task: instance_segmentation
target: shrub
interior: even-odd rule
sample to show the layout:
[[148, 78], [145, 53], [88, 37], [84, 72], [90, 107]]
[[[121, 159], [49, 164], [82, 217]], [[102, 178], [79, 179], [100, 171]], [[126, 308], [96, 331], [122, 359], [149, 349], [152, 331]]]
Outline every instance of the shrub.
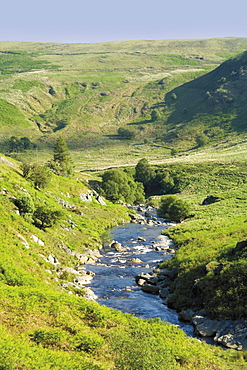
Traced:
[[63, 215], [61, 211], [50, 209], [45, 206], [39, 206], [35, 211], [33, 215], [35, 226], [36, 226], [42, 229], [53, 226], [62, 216]]
[[18, 208], [21, 216], [23, 216], [27, 221], [31, 221], [35, 208], [33, 201], [30, 195], [26, 193], [20, 193], [16, 199], [14, 201], [15, 204]]
[[67, 145], [64, 139], [60, 136], [57, 140], [54, 147], [53, 154], [53, 160], [51, 160], [48, 164], [52, 171], [58, 175], [68, 177], [73, 175], [73, 163], [70, 157], [68, 150]]
[[49, 183], [51, 178], [51, 173], [48, 167], [44, 165], [35, 164], [31, 164], [24, 162], [21, 166], [22, 171], [25, 178], [32, 181], [34, 185], [34, 187], [38, 189], [42, 189], [46, 187]]
[[161, 201], [160, 206], [158, 210], [159, 214], [164, 217], [167, 217], [172, 220], [178, 222], [180, 222], [186, 218], [190, 215], [190, 208], [189, 204], [185, 201], [181, 199], [180, 199], [174, 195], [166, 195], [162, 197], [161, 196]]
[[136, 203], [141, 203], [145, 200], [144, 195], [144, 190], [142, 184], [134, 181], [133, 177], [121, 170], [109, 170], [104, 173], [102, 177], [102, 187], [103, 193], [105, 197], [113, 202], [121, 201], [133, 204]]
[[135, 132], [134, 131], [127, 128], [121, 127], [118, 130], [118, 135], [122, 138], [127, 139], [129, 140], [134, 139], [135, 135]]

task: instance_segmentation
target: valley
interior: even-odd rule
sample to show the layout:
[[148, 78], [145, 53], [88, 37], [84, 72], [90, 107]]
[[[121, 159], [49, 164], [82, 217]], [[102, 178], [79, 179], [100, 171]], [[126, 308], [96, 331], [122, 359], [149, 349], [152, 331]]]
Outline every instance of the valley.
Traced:
[[[195, 40], [143, 40], [88, 44], [73, 44], [14, 42], [0, 42], [0, 207], [1, 211], [0, 234], [0, 349], [1, 369], [122, 370], [148, 370], [211, 369], [234, 370], [247, 368], [247, 342], [243, 339], [241, 348], [224, 350], [189, 337], [179, 328], [156, 317], [143, 319], [88, 300], [88, 292], [83, 281], [92, 278], [86, 273], [88, 262], [95, 264], [105, 237], [113, 227], [126, 224], [135, 218], [135, 212], [125, 206], [129, 203], [143, 203], [162, 211], [166, 222], [177, 221], [162, 232], [174, 241], [175, 253], [172, 258], [165, 258], [158, 266], [162, 271], [177, 271], [177, 277], [168, 283], [170, 291], [166, 304], [170, 310], [200, 312], [212, 320], [240, 320], [239, 333], [244, 336], [247, 316], [246, 272], [247, 134], [246, 117], [247, 97], [247, 38], [224, 38]], [[148, 293], [142, 298], [148, 302]]]

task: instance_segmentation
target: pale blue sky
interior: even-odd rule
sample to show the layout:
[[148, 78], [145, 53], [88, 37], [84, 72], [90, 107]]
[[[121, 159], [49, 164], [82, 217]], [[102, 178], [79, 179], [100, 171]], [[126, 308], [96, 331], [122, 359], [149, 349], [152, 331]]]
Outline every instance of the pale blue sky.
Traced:
[[230, 36], [247, 37], [247, 0], [236, 0], [232, 2], [224, 0], [210, 0], [201, 2], [197, 0], [125, 0], [119, 2], [115, 0], [70, 0], [66, 2], [55, 0], [42, 0], [37, 2], [29, 0], [5, 0], [1, 6], [0, 41], [29, 41], [79, 43], [101, 42], [119, 40], [154, 39], [173, 39], [226, 37]]

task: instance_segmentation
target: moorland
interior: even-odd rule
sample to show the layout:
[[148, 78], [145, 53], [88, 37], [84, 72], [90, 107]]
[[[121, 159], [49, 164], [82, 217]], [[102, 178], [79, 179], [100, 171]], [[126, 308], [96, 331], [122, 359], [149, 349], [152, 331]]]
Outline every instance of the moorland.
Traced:
[[[94, 190], [104, 179], [104, 171], [117, 171], [117, 178], [126, 180], [130, 185], [137, 182], [136, 166], [142, 159], [146, 159], [144, 172], [150, 175], [149, 182], [144, 180], [138, 189], [145, 197], [148, 204], [159, 205], [163, 195], [171, 194], [190, 205], [189, 216], [166, 232], [174, 241], [177, 248], [175, 256], [161, 266], [170, 269], [178, 268], [179, 272], [167, 304], [179, 311], [190, 308], [196, 310], [205, 309], [209, 317], [246, 321], [246, 201], [246, 140], [247, 38], [225, 38], [202, 40], [147, 40], [90, 44], [68, 44], [13, 42], [0, 42], [0, 141], [1, 145], [0, 170], [1, 189], [0, 200], [1, 213], [0, 300], [0, 353], [2, 369], [169, 369], [246, 369], [246, 351], [223, 350], [186, 336], [179, 328], [156, 319], [144, 320], [104, 307], [85, 299], [86, 289], [75, 284], [75, 277], [84, 274], [79, 268], [81, 259], [100, 248], [104, 232], [113, 226], [129, 220], [129, 210], [121, 204], [126, 200], [120, 191], [99, 191], [105, 202], [100, 202]], [[61, 150], [65, 156], [59, 158], [55, 148], [59, 137], [67, 144]], [[208, 195], [217, 201], [202, 205]], [[85, 201], [85, 194], [92, 194], [91, 201]]]

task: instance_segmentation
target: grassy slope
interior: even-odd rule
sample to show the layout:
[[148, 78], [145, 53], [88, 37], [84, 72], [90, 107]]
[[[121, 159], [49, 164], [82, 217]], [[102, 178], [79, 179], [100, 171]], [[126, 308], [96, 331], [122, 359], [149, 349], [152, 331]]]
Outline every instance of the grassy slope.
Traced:
[[[246, 38], [225, 38], [223, 39], [195, 40], [146, 40], [123, 42], [116, 42], [97, 44], [62, 44], [11, 42], [0, 42], [0, 50], [21, 54], [12, 54], [0, 53], [0, 68], [2, 72], [0, 82], [0, 98], [4, 99], [20, 108], [24, 118], [29, 119], [33, 128], [30, 132], [30, 138], [36, 140], [42, 136], [42, 142], [48, 142], [53, 140], [53, 136], [59, 132], [66, 136], [70, 147], [74, 149], [84, 148], [88, 146], [91, 138], [92, 146], [116, 144], [108, 135], [116, 134], [117, 127], [131, 123], [141, 122], [145, 128], [142, 132], [142, 139], [147, 138], [154, 139], [164, 134], [164, 125], [160, 124], [154, 125], [150, 120], [150, 112], [156, 106], [161, 112], [165, 93], [178, 86], [193, 79], [218, 65], [227, 58], [246, 49], [247, 42]], [[15, 133], [3, 121], [0, 131], [1, 138], [6, 138], [8, 132]], [[26, 131], [19, 126], [18, 135], [24, 136]], [[131, 126], [139, 133], [139, 124]], [[165, 84], [157, 83], [165, 78]], [[41, 132], [37, 129], [36, 122], [40, 126]], [[163, 118], [167, 117], [167, 111]]]
[[[246, 166], [245, 161], [222, 162], [206, 162], [196, 163], [191, 160], [186, 163], [186, 158], [183, 163], [172, 164], [166, 167], [172, 173], [178, 175], [181, 184], [179, 196], [191, 203], [193, 217], [178, 226], [169, 229], [166, 233], [173, 238], [178, 248], [175, 257], [162, 266], [179, 267], [179, 284], [174, 285], [174, 293], [171, 297], [169, 304], [178, 310], [189, 308], [197, 310], [205, 308], [212, 317], [221, 317], [231, 319], [246, 319], [247, 315], [246, 308], [247, 303], [246, 280], [246, 246], [236, 248], [236, 244], [246, 239], [246, 197], [247, 193], [246, 176]], [[221, 201], [208, 205], [202, 206], [202, 201], [209, 195], [218, 196]]]
[[[67, 180], [63, 178], [55, 177], [49, 187], [42, 191], [37, 191], [21, 176], [18, 163], [1, 156], [0, 171], [1, 186], [0, 203], [1, 212], [0, 265], [0, 304], [1, 308], [0, 321], [0, 351], [1, 365], [3, 369], [82, 369], [86, 370], [121, 369], [185, 369], [238, 369], [244, 366], [240, 356], [236, 357], [235, 353], [231, 351], [227, 352], [186, 337], [183, 332], [176, 327], [157, 320], [141, 320], [129, 315], [103, 307], [82, 298], [83, 291], [70, 294], [59, 285], [69, 280], [71, 276], [57, 274], [65, 267], [74, 267], [78, 262], [64, 252], [60, 246], [63, 242], [72, 249], [83, 253], [85, 246], [95, 247], [99, 246], [99, 235], [114, 222], [126, 219], [126, 209], [112, 205], [100, 206], [95, 203], [87, 204], [80, 201], [79, 194], [87, 189], [81, 180]], [[63, 210], [63, 218], [57, 225], [43, 231], [26, 222], [22, 216], [18, 215], [12, 199], [25, 191], [40, 205], [44, 202], [55, 209], [62, 209], [55, 199], [59, 197], [74, 205], [77, 211], [83, 211], [84, 215], [79, 216], [67, 208]], [[52, 254], [61, 264], [55, 267], [44, 259]], [[76, 223], [76, 227], [70, 231], [63, 228], [69, 218]], [[31, 240], [31, 235], [35, 235], [45, 243], [41, 245]], [[29, 249], [24, 245], [28, 243]]]

